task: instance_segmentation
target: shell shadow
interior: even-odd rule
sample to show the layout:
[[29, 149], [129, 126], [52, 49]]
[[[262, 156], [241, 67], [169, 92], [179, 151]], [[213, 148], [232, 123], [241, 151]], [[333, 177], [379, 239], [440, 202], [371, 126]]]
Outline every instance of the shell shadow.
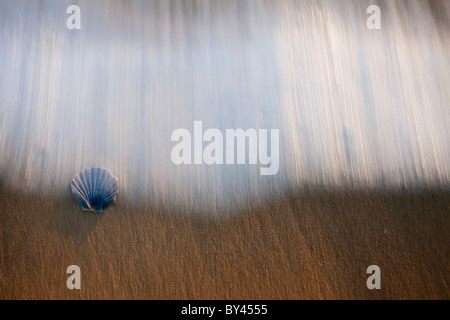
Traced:
[[91, 212], [82, 210], [77, 200], [71, 195], [69, 190], [67, 194], [57, 199], [51, 217], [47, 220], [46, 227], [48, 231], [56, 232], [73, 239], [79, 243], [85, 242], [102, 218], [104, 213]]
[[56, 231], [74, 239], [81, 243], [85, 241], [103, 216], [102, 212], [111, 204], [115, 202], [119, 187], [117, 178], [111, 175], [110, 171], [105, 168], [88, 168], [83, 170], [73, 178], [70, 189], [74, 197], [70, 197], [68, 193], [60, 198], [54, 214], [47, 224], [48, 229]]

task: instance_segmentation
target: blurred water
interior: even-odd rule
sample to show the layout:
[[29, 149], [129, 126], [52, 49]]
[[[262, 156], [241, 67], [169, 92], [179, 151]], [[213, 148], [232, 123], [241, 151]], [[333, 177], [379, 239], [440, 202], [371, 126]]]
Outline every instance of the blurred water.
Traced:
[[[91, 166], [106, 167], [120, 179], [120, 203], [152, 206], [161, 204], [180, 205], [187, 211], [245, 205], [247, 201], [273, 196], [291, 188], [316, 187], [392, 189], [442, 186], [450, 183], [450, 81], [449, 38], [450, 1], [444, 1], [156, 1], [2, 1], [0, 6], [0, 177], [2, 184], [15, 189], [43, 193], [70, 193], [70, 181], [81, 169]], [[193, 120], [202, 120], [204, 128], [280, 129], [280, 170], [275, 176], [260, 176], [260, 165], [173, 165], [170, 156], [174, 143], [170, 138], [174, 129], [185, 128], [193, 132]], [[381, 7], [381, 30], [366, 29], [367, 8], [372, 3]], [[81, 30], [68, 30], [66, 8], [73, 3], [81, 8]]]

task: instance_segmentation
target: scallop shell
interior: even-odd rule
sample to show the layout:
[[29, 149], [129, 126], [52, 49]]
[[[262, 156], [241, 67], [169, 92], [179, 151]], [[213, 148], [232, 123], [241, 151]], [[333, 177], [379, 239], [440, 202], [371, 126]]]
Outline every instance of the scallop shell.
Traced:
[[72, 195], [79, 201], [83, 210], [98, 212], [102, 211], [110, 204], [115, 202], [119, 188], [118, 179], [111, 174], [109, 170], [102, 168], [87, 168], [74, 177], [71, 184]]

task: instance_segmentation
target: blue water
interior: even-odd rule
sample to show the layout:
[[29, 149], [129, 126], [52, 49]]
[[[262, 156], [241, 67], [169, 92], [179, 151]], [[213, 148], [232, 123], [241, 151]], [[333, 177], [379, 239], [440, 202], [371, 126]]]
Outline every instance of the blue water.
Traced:
[[[0, 2], [0, 180], [8, 188], [46, 194], [69, 194], [71, 178], [85, 167], [97, 166], [108, 168], [120, 180], [120, 203], [151, 206], [160, 204], [181, 205], [188, 209], [219, 208], [224, 204], [242, 206], [252, 201], [276, 195], [289, 189], [309, 186], [358, 189], [362, 188], [387, 189], [429, 187], [448, 184], [450, 180], [450, 89], [449, 29], [450, 5], [449, 1], [381, 1], [381, 30], [368, 30], [366, 9], [373, 1], [136, 1], [76, 1], [81, 11], [81, 30], [69, 30], [66, 26], [68, 1], [22, 1]], [[280, 129], [280, 169], [275, 176], [260, 176], [260, 165], [174, 165], [171, 160], [171, 133], [180, 127], [192, 131], [195, 120], [202, 121], [204, 129]]]

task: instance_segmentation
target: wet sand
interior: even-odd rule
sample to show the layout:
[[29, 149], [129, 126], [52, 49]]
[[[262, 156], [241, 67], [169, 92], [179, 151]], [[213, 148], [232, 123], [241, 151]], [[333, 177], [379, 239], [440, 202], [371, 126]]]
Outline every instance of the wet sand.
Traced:
[[[368, 193], [310, 192], [285, 195], [261, 207], [249, 205], [244, 210], [227, 218], [183, 214], [182, 210], [128, 209], [118, 202], [101, 214], [84, 213], [70, 194], [56, 199], [20, 194], [0, 188], [1, 213], [0, 218], [0, 299], [449, 299], [450, 250], [450, 193], [436, 191], [417, 194], [402, 192], [396, 194]], [[73, 263], [81, 268], [81, 290], [69, 290], [66, 286], [66, 268]], [[366, 268], [373, 263], [381, 268], [381, 290], [369, 290], [366, 286]]]

